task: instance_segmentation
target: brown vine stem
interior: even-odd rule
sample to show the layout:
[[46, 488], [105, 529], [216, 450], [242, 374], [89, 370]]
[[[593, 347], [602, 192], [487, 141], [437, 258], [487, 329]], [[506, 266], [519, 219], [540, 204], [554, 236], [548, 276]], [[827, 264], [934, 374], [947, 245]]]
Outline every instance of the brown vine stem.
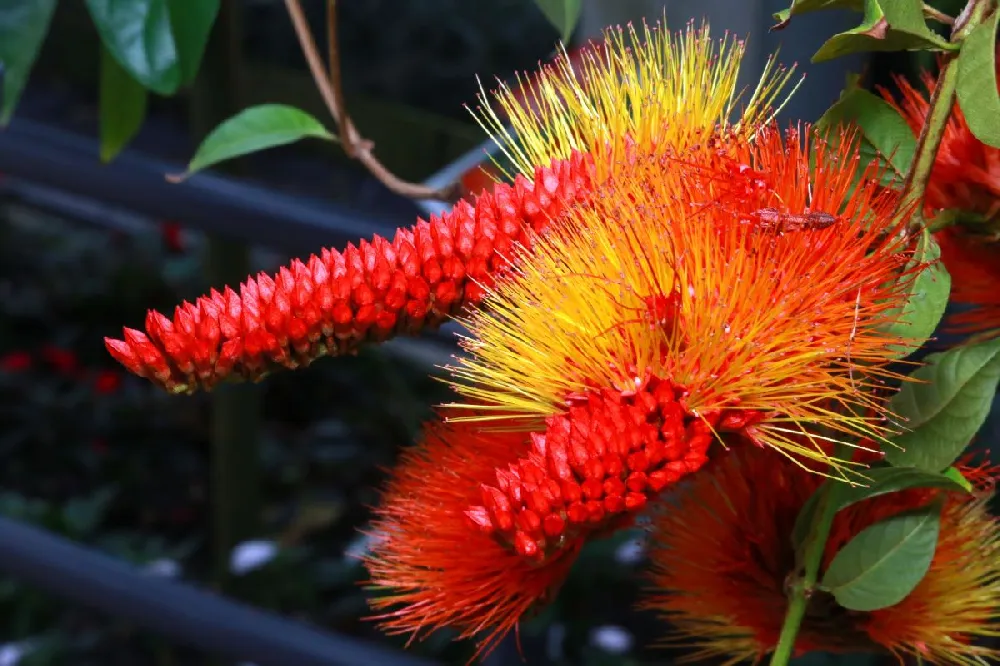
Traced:
[[925, 3], [923, 6], [923, 13], [925, 17], [946, 25], [954, 25], [955, 19], [949, 15]]
[[374, 143], [361, 136], [348, 115], [342, 89], [340, 72], [335, 0], [329, 0], [327, 7], [327, 21], [329, 70], [323, 62], [299, 0], [285, 0], [285, 5], [313, 79], [329, 112], [337, 125], [340, 140], [347, 155], [361, 162], [372, 175], [390, 190], [399, 195], [414, 199], [434, 199], [448, 201], [456, 201], [462, 194], [460, 182], [440, 189], [430, 188], [421, 184], [408, 182], [396, 176], [380, 162], [374, 154]]

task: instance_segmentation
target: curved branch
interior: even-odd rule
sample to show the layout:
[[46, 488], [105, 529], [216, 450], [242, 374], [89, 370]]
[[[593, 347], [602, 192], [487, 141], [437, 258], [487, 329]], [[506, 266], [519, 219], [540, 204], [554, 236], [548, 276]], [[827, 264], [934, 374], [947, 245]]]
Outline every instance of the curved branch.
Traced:
[[431, 188], [421, 184], [408, 182], [396, 176], [379, 161], [373, 151], [375, 144], [361, 136], [348, 115], [342, 91], [336, 31], [336, 0], [329, 0], [327, 9], [329, 50], [329, 71], [323, 62], [299, 0], [285, 0], [287, 10], [312, 76], [326, 106], [338, 127], [338, 132], [346, 154], [362, 163], [372, 175], [394, 193], [413, 199], [436, 199], [448, 201], [456, 201], [462, 194], [461, 184], [457, 182], [440, 189]]

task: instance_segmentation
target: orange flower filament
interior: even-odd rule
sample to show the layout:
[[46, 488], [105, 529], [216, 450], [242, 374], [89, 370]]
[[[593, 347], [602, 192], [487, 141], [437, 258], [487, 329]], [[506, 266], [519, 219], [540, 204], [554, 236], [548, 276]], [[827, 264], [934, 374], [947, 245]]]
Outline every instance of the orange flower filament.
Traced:
[[384, 593], [370, 600], [382, 627], [389, 633], [411, 634], [415, 640], [445, 626], [458, 630], [462, 638], [477, 637], [481, 652], [488, 652], [533, 607], [549, 600], [564, 580], [584, 541], [578, 537], [565, 539], [558, 550], [552, 549], [543, 560], [523, 557], [506, 543], [475, 527], [469, 515], [471, 503], [477, 501], [481, 487], [497, 483], [497, 473], [520, 455], [529, 455], [530, 441], [525, 432], [483, 432], [469, 423], [439, 423], [429, 426], [422, 443], [404, 454], [383, 494], [372, 528], [378, 540], [366, 562], [372, 585]]
[[[544, 419], [567, 412], [594, 392], [615, 391], [624, 398], [662, 383], [671, 387], [684, 414], [714, 432], [736, 431], [754, 442], [826, 461], [826, 446], [812, 435], [800, 436], [820, 425], [833, 435], [880, 437], [885, 425], [866, 390], [881, 383], [900, 337], [885, 332], [906, 290], [899, 220], [892, 215], [895, 195], [879, 190], [868, 174], [856, 192], [849, 193], [860, 159], [847, 147], [833, 148], [796, 131], [786, 139], [771, 126], [760, 130], [752, 143], [734, 139], [675, 158], [635, 159], [626, 173], [607, 182], [591, 207], [576, 209], [567, 221], [535, 243], [530, 256], [520, 256], [515, 272], [488, 292], [483, 310], [464, 319], [472, 334], [463, 344], [470, 354], [455, 367], [456, 389], [481, 410], [495, 409], [529, 429], [545, 431]], [[819, 167], [809, 166], [810, 148], [816, 148]], [[857, 415], [870, 407], [874, 417]]]
[[[960, 108], [956, 102], [944, 131], [925, 194], [925, 207], [929, 215], [943, 209], [953, 209], [975, 214], [981, 221], [974, 225], [949, 227], [934, 234], [941, 247], [941, 258], [952, 277], [952, 301], [973, 306], [971, 310], [948, 315], [947, 327], [957, 333], [996, 335], [1000, 327], [1000, 293], [995, 286], [1000, 283], [1000, 247], [997, 243], [996, 225], [1000, 220], [1000, 149], [986, 145], [972, 133]], [[936, 86], [936, 80], [927, 72], [921, 78], [926, 94], [901, 77], [895, 78], [902, 98], [897, 102], [887, 90], [881, 90], [882, 95], [894, 105], [916, 134], [920, 131], [929, 112], [929, 98]]]
[[[660, 612], [675, 630], [666, 642], [691, 646], [690, 660], [721, 657], [727, 665], [762, 658], [776, 646], [787, 604], [786, 578], [796, 572], [791, 534], [797, 515], [823, 478], [769, 451], [744, 446], [719, 459], [678, 493], [670, 508], [654, 516], [654, 545], [651, 551], [651, 594], [643, 606]], [[936, 497], [946, 497], [937, 549], [927, 575], [901, 603], [872, 612], [855, 612], [840, 608], [828, 593], [813, 593], [797, 641], [797, 651], [858, 652], [884, 649], [898, 656], [911, 655], [939, 664], [979, 664], [999, 657], [997, 650], [976, 645], [977, 638], [1000, 636], [1000, 526], [988, 511], [988, 494], [967, 495], [928, 489], [916, 489], [871, 498], [838, 513], [824, 556], [824, 568], [850, 539], [879, 520], [929, 505]], [[991, 487], [995, 470], [965, 470], [983, 488]]]

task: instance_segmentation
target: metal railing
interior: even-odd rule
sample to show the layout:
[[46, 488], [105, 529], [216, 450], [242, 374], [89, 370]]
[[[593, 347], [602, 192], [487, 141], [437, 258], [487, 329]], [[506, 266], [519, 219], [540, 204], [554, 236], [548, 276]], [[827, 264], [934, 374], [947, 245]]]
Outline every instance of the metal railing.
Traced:
[[[413, 224], [413, 219], [368, 212], [364, 214], [327, 201], [290, 196], [212, 174], [199, 174], [181, 184], [168, 184], [163, 175], [183, 168], [127, 150], [110, 165], [98, 166], [96, 141], [21, 118], [0, 133], [0, 194], [92, 224], [133, 232], [158, 220], [176, 220], [197, 231], [225, 236], [291, 253], [314, 251], [323, 246], [340, 246], [375, 234], [390, 235], [400, 224]], [[105, 612], [185, 645], [259, 666], [338, 666], [378, 664], [389, 666], [429, 666], [431, 662], [355, 639], [311, 628], [180, 582], [150, 576], [118, 560], [39, 529], [0, 516], [0, 572], [70, 602]], [[386, 350], [432, 368], [447, 361], [455, 349], [453, 332], [444, 332], [413, 339], [397, 339], [386, 344]], [[430, 178], [431, 185], [458, 177], [486, 157], [484, 144]], [[412, 206], [415, 214], [431, 215], [444, 209], [434, 201]]]

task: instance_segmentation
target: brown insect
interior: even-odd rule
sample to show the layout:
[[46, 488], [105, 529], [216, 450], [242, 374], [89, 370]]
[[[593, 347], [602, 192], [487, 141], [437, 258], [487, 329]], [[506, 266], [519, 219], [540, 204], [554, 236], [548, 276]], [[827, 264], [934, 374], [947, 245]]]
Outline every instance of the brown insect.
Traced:
[[781, 233], [825, 229], [837, 222], [838, 218], [834, 215], [825, 212], [789, 213], [784, 213], [775, 208], [770, 207], [759, 209], [751, 214], [760, 229], [765, 230], [773, 230]]

